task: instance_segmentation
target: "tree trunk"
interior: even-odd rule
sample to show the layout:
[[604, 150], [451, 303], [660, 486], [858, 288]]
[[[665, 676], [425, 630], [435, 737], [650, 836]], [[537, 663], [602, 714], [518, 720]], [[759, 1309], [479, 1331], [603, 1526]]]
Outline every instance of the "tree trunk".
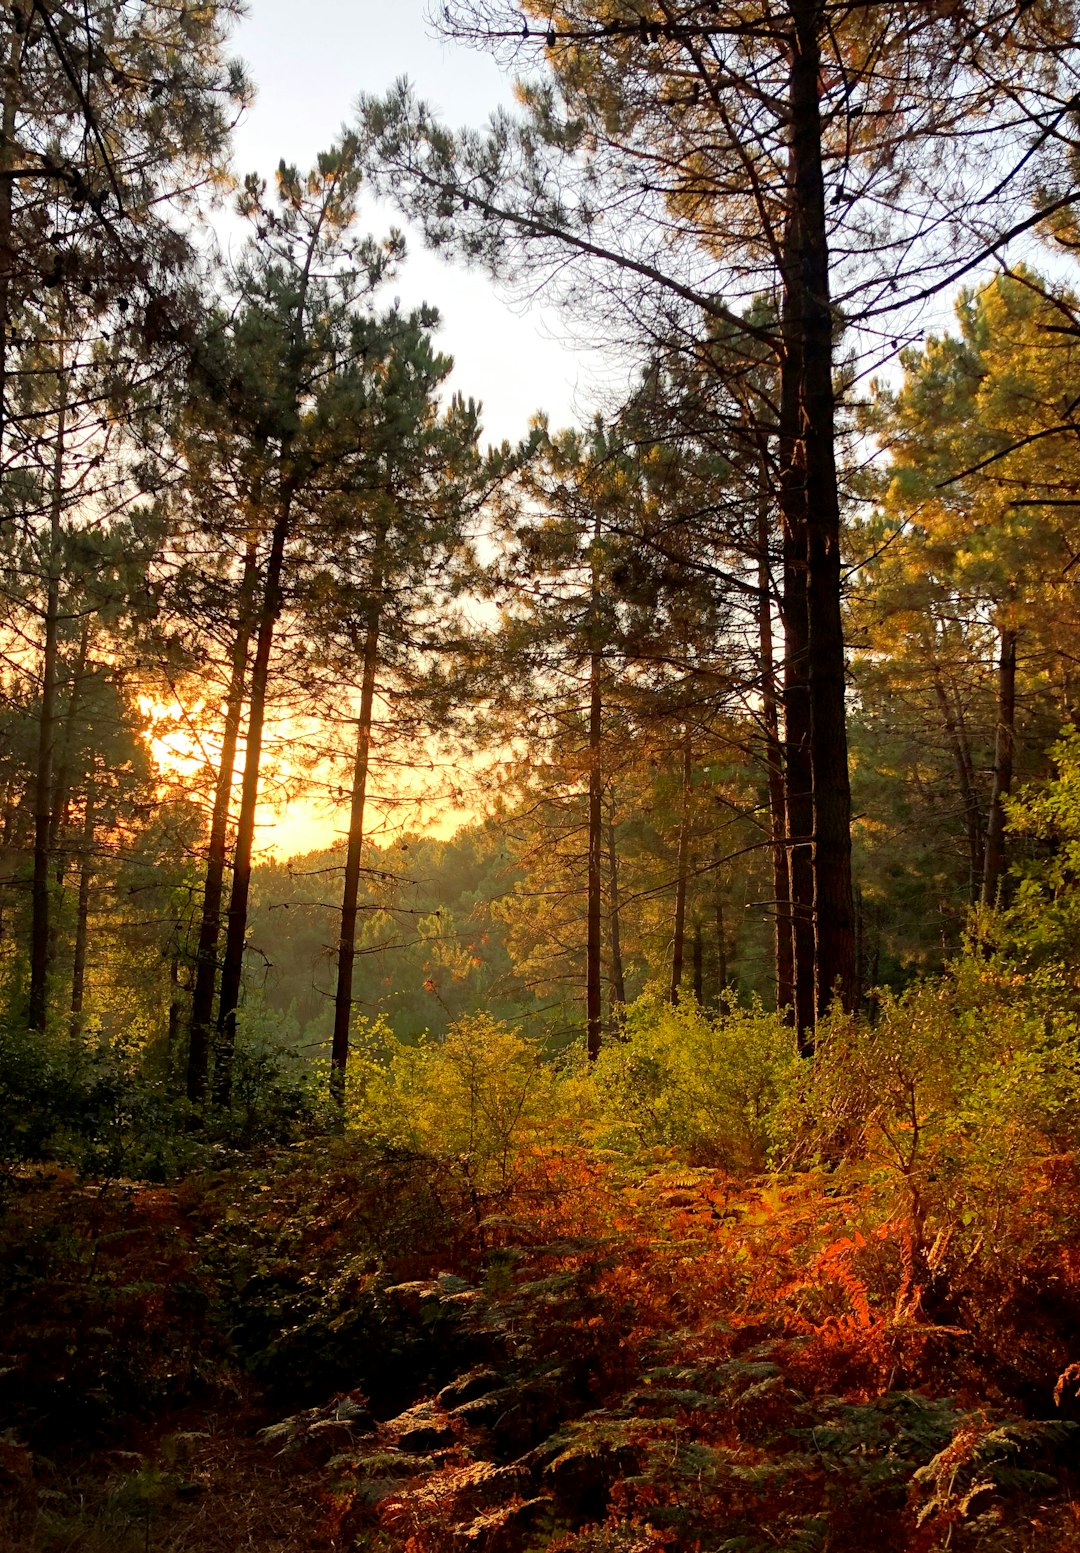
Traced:
[[758, 608], [760, 676], [768, 787], [771, 854], [773, 866], [775, 986], [777, 1010], [790, 1012], [795, 1006], [795, 970], [789, 863], [784, 788], [784, 761], [780, 738], [772, 621], [772, 591], [769, 558], [769, 514], [763, 501], [758, 518]]
[[813, 848], [816, 967], [815, 982], [816, 1019], [822, 1019], [835, 995], [850, 1010], [855, 999], [855, 951], [850, 829], [851, 807], [846, 731], [845, 662], [841, 600], [840, 510], [835, 458], [835, 392], [833, 378], [833, 332], [822, 155], [820, 90], [822, 13], [819, 0], [792, 0], [793, 52], [790, 82], [792, 221], [788, 224], [785, 285], [797, 293], [802, 340], [800, 395], [805, 491], [810, 703], [810, 757], [813, 797]]
[[609, 884], [609, 933], [611, 957], [611, 986], [610, 1011], [612, 1027], [618, 1027], [626, 1001], [625, 979], [621, 945], [620, 908], [618, 860], [614, 821], [613, 817], [609, 817], [606, 826]]
[[983, 905], [992, 907], [997, 904], [1005, 869], [1005, 816], [1004, 801], [1011, 789], [1014, 765], [1017, 632], [1011, 628], [1002, 628], [1000, 634], [1000, 652], [998, 670], [997, 722], [994, 778], [986, 843], [982, 898]]
[[692, 766], [692, 745], [690, 727], [687, 723], [684, 735], [682, 769], [682, 803], [678, 843], [676, 888], [672, 946], [672, 964], [669, 997], [673, 1006], [678, 1004], [685, 954], [685, 923], [688, 880]]
[[60, 553], [64, 463], [67, 413], [67, 379], [62, 346], [58, 372], [59, 402], [53, 460], [42, 669], [42, 681], [35, 792], [35, 838], [32, 892], [31, 959], [28, 1019], [29, 1029], [44, 1031], [47, 1020], [47, 988], [50, 940], [50, 835], [53, 811], [53, 773], [55, 738], [60, 578]]
[[[800, 476], [794, 462], [784, 462], [783, 508], [784, 586], [782, 609], [784, 632], [784, 775], [789, 897], [792, 944], [792, 1011], [798, 1051], [805, 1056], [813, 1052], [815, 1021], [816, 948], [814, 924], [813, 821], [812, 776], [810, 758], [810, 700], [807, 667], [809, 652], [807, 627], [805, 527], [801, 515], [801, 505], [791, 487]], [[781, 437], [781, 457], [792, 438], [788, 431]], [[785, 380], [783, 400], [792, 397]], [[782, 415], [792, 407], [782, 403]]]
[[586, 989], [586, 1047], [589, 1060], [594, 1061], [599, 1054], [602, 1040], [602, 871], [601, 866], [603, 829], [601, 747], [602, 733], [601, 655], [597, 640], [596, 610], [599, 586], [599, 564], [595, 549], [600, 537], [598, 517], [594, 539], [594, 551], [592, 565], [592, 605], [590, 666], [589, 759], [587, 896]]
[[[846, 744], [845, 667], [841, 609], [840, 520], [835, 461], [835, 409], [832, 332], [821, 137], [819, 30], [823, 21], [818, 0], [792, 0], [788, 209], [784, 235], [780, 437], [780, 501], [785, 553], [785, 738], [795, 976], [795, 1016], [799, 1051], [812, 1053], [817, 1020], [825, 1014], [835, 991], [850, 1008], [855, 994], [855, 951], [850, 849], [850, 792]], [[810, 928], [813, 932], [813, 972], [808, 971]], [[807, 864], [812, 875], [812, 902], [807, 901]]]
[[691, 941], [692, 947], [692, 979], [693, 993], [696, 1003], [701, 1006], [704, 1000], [703, 957], [703, 939], [701, 920], [695, 919]]
[[724, 905], [719, 864], [718, 858], [714, 870], [714, 908], [716, 935], [718, 993], [717, 1002], [721, 1011], [725, 1013], [729, 1011], [729, 1002], [727, 992], [730, 974]]
[[227, 857], [228, 825], [238, 742], [243, 710], [246, 671], [252, 626], [252, 613], [257, 575], [257, 548], [254, 533], [248, 540], [239, 592], [237, 629], [232, 651], [226, 700], [220, 762], [217, 774], [192, 993], [186, 1084], [187, 1099], [198, 1105], [206, 1096], [214, 996], [217, 975], [222, 895]]
[[342, 902], [330, 1080], [332, 1097], [340, 1106], [344, 1101], [352, 1009], [357, 909], [364, 830], [365, 805], [372, 733], [373, 707], [378, 659], [381, 607], [381, 584], [377, 582], [365, 638], [361, 695], [352, 783], [350, 822]]
[[983, 819], [974, 778], [974, 770], [965, 730], [957, 721], [947, 689], [943, 683], [939, 667], [934, 665], [934, 686], [945, 729], [953, 755], [964, 811], [969, 863], [969, 900], [974, 906], [980, 898], [985, 864], [985, 848]]
[[85, 978], [87, 959], [89, 902], [94, 860], [95, 823], [92, 789], [88, 785], [82, 837], [76, 925], [72, 972], [69, 1031], [72, 1041], [77, 1040], [82, 1031]]
[[22, 64], [25, 34], [13, 28], [2, 80], [3, 100], [0, 147], [0, 471], [5, 467], [4, 445], [7, 422], [7, 362], [12, 303], [12, 280], [16, 258], [13, 225], [15, 179], [7, 175], [16, 163], [16, 127], [22, 92]]
[[216, 1103], [225, 1106], [231, 1099], [231, 1074], [246, 936], [254, 838], [269, 669], [276, 624], [282, 607], [281, 580], [285, 550], [291, 526], [291, 494], [282, 492], [280, 510], [273, 529], [265, 577], [250, 691], [246, 745], [222, 971], [213, 1091]]

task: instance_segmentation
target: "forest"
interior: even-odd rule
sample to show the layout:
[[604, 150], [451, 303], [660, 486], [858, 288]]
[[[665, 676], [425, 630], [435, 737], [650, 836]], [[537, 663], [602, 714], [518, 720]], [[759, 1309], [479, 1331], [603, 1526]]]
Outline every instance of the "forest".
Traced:
[[[470, 49], [499, 66], [514, 103], [458, 128], [401, 75], [341, 105], [342, 127], [312, 163], [263, 177], [240, 163], [233, 142], [256, 96], [243, 56], [243, 0], [4, 0], [0, 19], [0, 1553], [1052, 1553], [1080, 1546], [1080, 9], [1067, 0], [446, 0], [426, 17], [451, 72]], [[420, 249], [525, 308], [540, 301], [603, 366], [583, 412], [566, 425], [540, 401], [512, 439], [493, 441], [441, 338], [440, 296], [406, 306], [394, 292]], [[391, 8], [363, 7], [368, 28], [392, 30]]]

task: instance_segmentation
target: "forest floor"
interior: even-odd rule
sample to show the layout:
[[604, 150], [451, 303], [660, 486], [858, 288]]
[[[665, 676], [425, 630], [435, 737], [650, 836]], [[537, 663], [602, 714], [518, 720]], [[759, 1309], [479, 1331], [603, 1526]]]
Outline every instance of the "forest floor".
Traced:
[[729, 1553], [928, 1553], [937, 1549], [1043, 1553], [1080, 1547], [1079, 1430], [1067, 1375], [1080, 1331], [1080, 1256], [1058, 1248], [1054, 1265], [946, 1279], [923, 1266], [903, 1218], [881, 1219], [872, 1181], [832, 1172], [746, 1182], [668, 1164], [632, 1173], [584, 1153], [542, 1150], [515, 1162], [512, 1179], [483, 1189], [452, 1163], [382, 1155], [337, 1143], [290, 1149], [168, 1189], [135, 1183], [85, 1184], [58, 1170], [10, 1177], [0, 1216], [0, 1549], [12, 1553], [231, 1553], [309, 1550], [644, 1553], [679, 1547]]

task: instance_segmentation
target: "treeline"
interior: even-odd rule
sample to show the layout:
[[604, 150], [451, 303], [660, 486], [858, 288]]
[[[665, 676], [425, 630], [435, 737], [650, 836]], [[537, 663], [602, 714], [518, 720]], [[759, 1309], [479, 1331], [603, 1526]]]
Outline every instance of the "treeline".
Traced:
[[[1051, 776], [1050, 744], [1076, 714], [1077, 300], [1069, 285], [1077, 140], [1075, 29], [1061, 7], [844, 8], [796, 0], [749, 15], [719, 7], [568, 4], [535, 25], [496, 5], [448, 7], [447, 32], [512, 53], [523, 82], [521, 116], [455, 137], [403, 88], [361, 104], [356, 122], [306, 173], [282, 163], [272, 190], [251, 176], [233, 186], [248, 236], [234, 263], [216, 257], [199, 224], [228, 174], [228, 127], [250, 90], [227, 52], [230, 6], [17, 5], [5, 15], [0, 195], [3, 975], [7, 1020], [36, 1037], [139, 1045], [196, 1108], [232, 1106], [238, 1046], [265, 1006], [293, 1017], [298, 1050], [329, 1040], [333, 1101], [343, 1099], [351, 1044], [380, 1015], [409, 1040], [478, 1008], [528, 1017], [551, 1044], [580, 1040], [594, 1059], [645, 986], [722, 1011], [754, 995], [783, 1012], [807, 1057], [831, 1008], [875, 1010], [878, 989], [941, 966], [970, 926], [1009, 906], [1019, 856], [1008, 830], [1013, 789]], [[362, 188], [389, 192], [432, 242], [515, 282], [560, 288], [570, 316], [634, 353], [623, 401], [582, 429], [553, 430], [540, 413], [515, 447], [484, 448], [479, 405], [449, 393], [435, 310], [385, 304], [405, 244], [360, 230]], [[286, 872], [258, 869], [260, 806], [280, 792], [337, 796], [344, 846]], [[371, 846], [372, 815], [451, 799], [475, 781], [491, 818], [456, 840]], [[952, 331], [921, 339], [919, 309], [973, 276]], [[1025, 239], [1031, 264], [1005, 263]]]

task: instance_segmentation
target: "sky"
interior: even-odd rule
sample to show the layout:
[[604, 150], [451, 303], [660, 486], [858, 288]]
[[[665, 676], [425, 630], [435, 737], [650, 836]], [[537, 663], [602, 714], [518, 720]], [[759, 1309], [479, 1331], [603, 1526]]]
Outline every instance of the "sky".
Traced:
[[[233, 34], [233, 51], [244, 60], [257, 91], [256, 101], [234, 134], [237, 176], [254, 171], [270, 179], [280, 159], [307, 168], [351, 117], [358, 94], [385, 92], [400, 76], [408, 76], [422, 97], [451, 125], [482, 125], [496, 107], [513, 105], [512, 85], [487, 55], [439, 40], [425, 18], [425, 0], [249, 0], [249, 14]], [[494, 443], [522, 438], [537, 410], [546, 410], [554, 427], [587, 419], [591, 405], [590, 379], [600, 381], [597, 358], [566, 343], [567, 325], [555, 313], [509, 306], [489, 276], [449, 263], [425, 250], [420, 236], [409, 234], [409, 255], [399, 277], [388, 287], [387, 300], [398, 295], [406, 308], [425, 300], [438, 308], [444, 320], [437, 343], [456, 360], [448, 388], [482, 401], [484, 437]], [[274, 806], [271, 783], [263, 783], [268, 795], [260, 807], [257, 845], [282, 857], [327, 846], [344, 835], [348, 809], [312, 798], [294, 798], [284, 806]], [[364, 207], [365, 221], [376, 234], [403, 223], [397, 211], [371, 202]], [[446, 833], [469, 814], [445, 807], [427, 816], [426, 828]], [[158, 758], [175, 771], [185, 770], [186, 751], [156, 742]], [[223, 215], [217, 224], [222, 243], [238, 242], [239, 227]]]
[[[304, 168], [333, 140], [362, 92], [381, 93], [405, 75], [449, 125], [482, 125], [496, 107], [513, 105], [511, 84], [487, 55], [439, 39], [425, 20], [426, 0], [250, 0], [249, 16], [234, 32], [234, 51], [244, 59], [257, 89], [256, 103], [234, 135], [236, 172], [257, 171], [269, 178], [282, 158]], [[451, 388], [483, 401], [485, 437], [494, 442], [522, 437], [535, 411], [548, 410], [554, 426], [576, 422], [588, 415], [590, 362], [565, 343], [566, 325], [539, 308], [513, 309], [500, 298], [490, 276], [448, 263], [423, 249], [422, 238], [410, 235], [410, 253], [400, 277], [388, 289], [408, 307], [423, 300], [436, 305], [445, 320], [438, 344], [456, 359]], [[364, 208], [373, 232], [402, 222], [397, 212], [372, 202]]]

